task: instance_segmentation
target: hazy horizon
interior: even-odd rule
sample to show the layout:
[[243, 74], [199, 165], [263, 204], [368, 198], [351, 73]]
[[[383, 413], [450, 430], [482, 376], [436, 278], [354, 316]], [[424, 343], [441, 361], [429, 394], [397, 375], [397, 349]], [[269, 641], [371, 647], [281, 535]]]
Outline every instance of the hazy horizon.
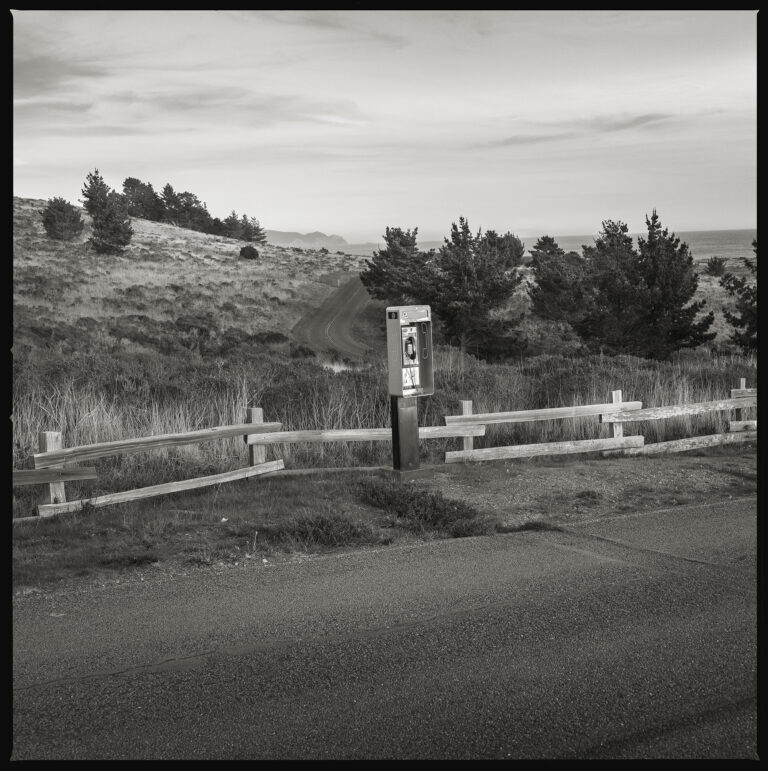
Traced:
[[226, 217], [232, 209], [256, 218], [269, 230], [339, 234], [350, 243], [378, 243], [387, 227], [417, 228], [424, 241], [441, 241], [461, 215], [473, 228], [525, 235], [598, 233], [604, 219], [622, 220], [633, 233], [642, 232], [646, 215], [656, 208], [663, 225], [676, 232], [751, 229], [756, 225], [757, 60], [757, 11], [13, 11], [14, 196], [79, 201], [86, 174], [98, 167], [108, 185], [120, 191], [126, 177], [197, 194], [214, 216]]

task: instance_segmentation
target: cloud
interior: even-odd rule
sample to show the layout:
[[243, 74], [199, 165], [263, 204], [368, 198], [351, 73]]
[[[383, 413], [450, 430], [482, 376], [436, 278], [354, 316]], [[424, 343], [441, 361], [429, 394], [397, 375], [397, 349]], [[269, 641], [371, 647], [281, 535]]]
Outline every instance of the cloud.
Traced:
[[539, 124], [540, 132], [517, 134], [474, 146], [477, 149], [536, 144], [561, 141], [584, 136], [602, 135], [657, 125], [679, 117], [669, 113], [647, 113], [634, 116], [600, 116], [580, 121], [572, 120]]
[[331, 124], [358, 123], [365, 121], [365, 117], [351, 99], [318, 99], [297, 95], [275, 95], [238, 87], [194, 87], [169, 93], [163, 91], [149, 92], [125, 91], [106, 96], [102, 102], [121, 104], [151, 114], [156, 124], [166, 118], [185, 121], [198, 120], [206, 126], [212, 122], [219, 122], [229, 125], [240, 121], [247, 126], [264, 126], [292, 122], [305, 122]]
[[66, 57], [47, 54], [14, 53], [14, 74], [13, 81], [15, 98], [26, 98], [59, 92], [64, 85], [71, 85], [79, 81], [106, 78], [110, 73], [108, 68], [83, 61], [77, 61]]
[[352, 33], [355, 38], [401, 47], [410, 43], [410, 39], [405, 34], [389, 31], [383, 27], [389, 26], [388, 21], [394, 17], [390, 14], [372, 11], [363, 13], [345, 11], [341, 12], [322, 10], [310, 11], [259, 11], [258, 16], [284, 25], [302, 27], [312, 30]]

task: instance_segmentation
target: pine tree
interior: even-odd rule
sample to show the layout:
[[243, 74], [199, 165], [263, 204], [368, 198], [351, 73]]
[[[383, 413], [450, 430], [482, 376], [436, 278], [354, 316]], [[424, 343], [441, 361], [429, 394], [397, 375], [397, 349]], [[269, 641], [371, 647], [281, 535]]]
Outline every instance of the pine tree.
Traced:
[[650, 219], [646, 216], [647, 238], [638, 238], [638, 267], [646, 288], [646, 319], [645, 338], [642, 355], [657, 359], [667, 359], [671, 353], [685, 347], [694, 348], [712, 340], [717, 334], [708, 332], [714, 320], [714, 313], [710, 312], [696, 320], [706, 305], [706, 301], [691, 301], [698, 287], [698, 276], [694, 268], [693, 258], [687, 245], [661, 225], [655, 208]]
[[106, 200], [110, 192], [110, 188], [106, 185], [97, 168], [93, 172], [87, 175], [85, 184], [81, 192], [83, 197], [82, 202], [86, 211], [89, 215], [94, 216], [95, 212], [106, 204]]
[[57, 240], [70, 240], [78, 236], [82, 232], [84, 225], [79, 209], [60, 197], [56, 197], [48, 200], [46, 208], [41, 213], [42, 223], [48, 237]]
[[756, 281], [757, 261], [757, 239], [752, 242], [755, 259], [742, 258], [743, 264], [755, 279], [752, 283], [745, 277], [737, 277], [730, 273], [724, 274], [720, 280], [720, 284], [725, 288], [728, 294], [735, 298], [736, 304], [736, 313], [723, 309], [723, 314], [727, 322], [732, 326], [733, 330], [729, 339], [747, 353], [757, 352], [757, 285]]
[[154, 190], [150, 183], [144, 183], [137, 178], [129, 177], [123, 181], [123, 195], [126, 200], [128, 214], [135, 217], [156, 221], [161, 221], [165, 212], [165, 207], [161, 198]]
[[575, 252], [565, 253], [551, 236], [546, 235], [539, 238], [531, 251], [531, 269], [536, 283], [527, 290], [532, 302], [532, 312], [542, 319], [572, 323], [581, 317], [584, 310], [584, 288], [585, 260]]
[[178, 219], [181, 213], [179, 197], [169, 182], [164, 187], [161, 195], [161, 199], [164, 207], [164, 221], [173, 224], [178, 224]]
[[240, 239], [249, 242], [253, 240], [253, 228], [250, 220], [246, 214], [242, 214], [240, 221]]
[[133, 233], [124, 198], [113, 190], [107, 197], [105, 202], [95, 213], [93, 219], [93, 231], [89, 243], [98, 253], [111, 253], [120, 252], [130, 243]]
[[386, 227], [384, 238], [385, 245], [383, 249], [374, 252], [372, 260], [366, 260], [366, 268], [360, 273], [360, 279], [372, 297], [385, 301], [392, 305], [402, 305], [411, 302], [425, 302], [421, 298], [421, 289], [427, 256], [417, 249], [417, 238], [418, 228], [403, 230], [398, 227]]
[[574, 288], [576, 295], [571, 301], [574, 312], [571, 323], [586, 345], [593, 350], [611, 354], [628, 354], [643, 355], [647, 344], [647, 286], [638, 264], [638, 257], [626, 224], [620, 221], [605, 220], [593, 246], [586, 245], [582, 247], [584, 258], [584, 274], [582, 282]]
[[241, 238], [242, 229], [241, 220], [234, 209], [230, 214], [223, 222], [225, 229], [226, 236], [230, 238], [237, 239]]
[[440, 326], [448, 342], [457, 343], [463, 352], [472, 345], [479, 353], [491, 348], [498, 354], [495, 338], [503, 337], [511, 339], [510, 323], [492, 315], [493, 311], [509, 300], [522, 279], [521, 275], [509, 267], [511, 254], [508, 249], [499, 248], [498, 237], [492, 230], [485, 237], [479, 230], [476, 236], [471, 233], [468, 221], [460, 216], [459, 224], [453, 223], [450, 235], [434, 257], [427, 261], [421, 288], [425, 302], [429, 304], [440, 322]]
[[254, 218], [250, 218], [250, 221], [252, 233], [252, 241], [259, 244], [265, 244], [267, 240], [264, 228], [262, 228], [258, 220]]

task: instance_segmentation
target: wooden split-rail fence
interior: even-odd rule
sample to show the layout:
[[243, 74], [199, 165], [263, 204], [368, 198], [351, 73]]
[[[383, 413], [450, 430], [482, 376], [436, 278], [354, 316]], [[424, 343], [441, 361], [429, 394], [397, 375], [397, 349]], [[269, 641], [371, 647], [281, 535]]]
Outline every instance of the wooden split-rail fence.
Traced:
[[[32, 456], [36, 469], [12, 471], [14, 485], [47, 485], [35, 517], [14, 518], [15, 523], [81, 510], [87, 506], [95, 508], [274, 473], [284, 469], [283, 460], [266, 461], [266, 445], [312, 442], [392, 441], [392, 428], [312, 430], [282, 431], [282, 423], [264, 422], [262, 408], [249, 408], [245, 423], [187, 432], [161, 435], [64, 448], [60, 432], [46, 431], [39, 434], [39, 452]], [[419, 440], [462, 438], [463, 450], [446, 452], [445, 463], [507, 459], [547, 455], [596, 452], [628, 455], [676, 452], [715, 445], [757, 439], [757, 420], [742, 420], [742, 411], [757, 404], [757, 388], [746, 388], [745, 379], [741, 379], [740, 388], [731, 390], [730, 399], [643, 409], [640, 401], [623, 401], [621, 390], [613, 391], [611, 403], [508, 412], [472, 413], [472, 401], [461, 401], [462, 415], [445, 416], [445, 426], [419, 426]], [[68, 465], [115, 455], [137, 453], [242, 435], [248, 447], [249, 466], [228, 472], [71, 501], [66, 501], [65, 482], [97, 479], [96, 468]], [[484, 436], [487, 425], [492, 424], [580, 418], [596, 415], [609, 428], [610, 436], [602, 438], [474, 449], [474, 438]], [[624, 423], [663, 419], [711, 411], [732, 411], [729, 432], [646, 445], [642, 435], [623, 436]]]
[[[755, 440], [757, 433], [757, 420], [742, 421], [742, 411], [757, 404], [757, 388], [746, 388], [746, 380], [742, 377], [739, 388], [731, 390], [731, 397], [727, 399], [643, 409], [640, 401], [622, 401], [622, 390], [612, 391], [612, 403], [512, 412], [472, 414], [472, 401], [461, 401], [462, 415], [445, 417], [446, 424], [454, 426], [485, 425], [497, 423], [514, 423], [593, 416], [598, 415], [601, 423], [609, 425], [611, 436], [605, 438], [473, 449], [473, 438], [464, 439], [464, 450], [446, 453], [446, 463], [507, 459], [556, 454], [581, 453], [599, 451], [605, 455], [619, 454], [624, 455], [655, 454], [678, 452], [710, 446]], [[729, 421], [729, 432], [646, 445], [643, 435], [624, 436], [624, 423], [664, 419], [705, 413], [713, 411], [731, 411], [735, 413], [734, 420]]]

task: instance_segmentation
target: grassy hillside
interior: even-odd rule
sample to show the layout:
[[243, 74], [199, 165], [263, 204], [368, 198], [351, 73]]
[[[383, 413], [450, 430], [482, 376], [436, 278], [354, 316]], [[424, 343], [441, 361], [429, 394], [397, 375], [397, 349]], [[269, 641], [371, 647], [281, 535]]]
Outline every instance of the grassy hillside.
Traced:
[[241, 242], [140, 219], [131, 220], [135, 235], [122, 255], [98, 255], [87, 247], [91, 218], [83, 212], [86, 225], [80, 238], [70, 243], [47, 239], [40, 217], [45, 201], [13, 198], [14, 252], [13, 261], [14, 339], [15, 345], [57, 344], [61, 350], [85, 350], [91, 345], [112, 345], [135, 351], [178, 353], [187, 350], [207, 355], [227, 356], [244, 347], [258, 350], [265, 345], [289, 352], [290, 330], [306, 311], [320, 303], [335, 288], [338, 277], [360, 269], [362, 258], [313, 250], [266, 245], [258, 247], [259, 260], [240, 259]]

